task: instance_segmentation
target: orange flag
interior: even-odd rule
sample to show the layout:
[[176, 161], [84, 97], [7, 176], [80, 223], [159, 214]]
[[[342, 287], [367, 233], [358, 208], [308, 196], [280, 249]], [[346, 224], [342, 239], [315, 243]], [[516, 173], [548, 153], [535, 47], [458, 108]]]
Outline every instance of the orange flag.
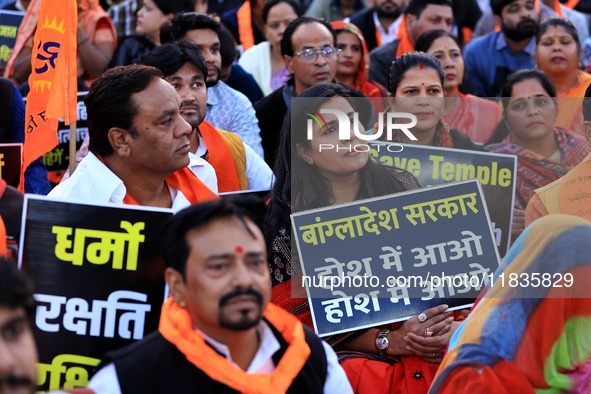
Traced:
[[24, 173], [29, 164], [58, 145], [57, 132], [58, 120], [62, 117], [67, 125], [77, 120], [77, 65], [76, 61], [77, 47], [76, 39], [77, 27], [77, 0], [63, 0], [59, 7], [51, 0], [40, 0], [40, 5], [33, 45], [31, 60], [32, 72], [28, 79], [30, 90], [27, 99], [25, 125], [25, 140], [23, 152], [23, 160], [19, 189], [24, 192]]

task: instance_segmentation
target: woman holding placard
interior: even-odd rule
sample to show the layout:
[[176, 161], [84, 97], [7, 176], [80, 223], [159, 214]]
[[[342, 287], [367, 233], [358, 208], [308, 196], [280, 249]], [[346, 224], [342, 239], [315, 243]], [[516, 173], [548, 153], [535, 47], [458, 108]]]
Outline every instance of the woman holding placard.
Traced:
[[[307, 127], [308, 114], [323, 109], [337, 109], [349, 115], [352, 125], [363, 133], [363, 126], [356, 120], [354, 104], [347, 89], [335, 84], [320, 84], [305, 90], [292, 104], [282, 127], [280, 148], [275, 166], [276, 181], [269, 200], [271, 222], [274, 232], [269, 257], [273, 288], [272, 301], [295, 315], [305, 324], [312, 325], [309, 308], [298, 263], [291, 253], [291, 227], [288, 216], [293, 212], [351, 202], [356, 200], [401, 192], [419, 187], [413, 176], [406, 172], [374, 163], [366, 152], [345, 148], [364, 143], [353, 134], [349, 140], [340, 140], [336, 115], [322, 113], [325, 122], [313, 122], [311, 140], [308, 139]], [[404, 322], [354, 331], [325, 338], [335, 349], [356, 393], [389, 393], [395, 389], [403, 392], [426, 393], [453, 331], [457, 326], [446, 305], [440, 305], [424, 311]], [[320, 144], [332, 145], [341, 149], [320, 150]]]

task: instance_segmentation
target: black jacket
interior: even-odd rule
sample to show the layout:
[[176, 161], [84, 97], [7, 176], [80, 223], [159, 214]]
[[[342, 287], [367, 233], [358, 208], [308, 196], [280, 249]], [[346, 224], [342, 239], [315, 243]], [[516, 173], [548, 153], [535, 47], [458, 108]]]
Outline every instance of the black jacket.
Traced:
[[[237, 393], [237, 391], [211, 378], [186, 359], [185, 355], [178, 350], [176, 346], [166, 340], [159, 332], [155, 331], [140, 341], [115, 351], [107, 353], [102, 363], [97, 370], [110, 362], [114, 363], [122, 393], [182, 394], [187, 393]], [[306, 341], [310, 348], [311, 354], [287, 392], [295, 394], [304, 393], [322, 393], [327, 374], [327, 364], [326, 355], [321, 340], [308, 328], [304, 327]], [[287, 348], [287, 343], [274, 327], [269, 324], [282, 348], [271, 357], [277, 366]]]
[[110, 68], [117, 66], [121, 66], [141, 63], [151, 50], [155, 48], [155, 44], [150, 40], [143, 36], [135, 35], [137, 36], [131, 36], [123, 37], [119, 43], [107, 67]]
[[373, 15], [374, 8], [371, 7], [352, 15], [350, 21], [358, 27], [361, 31], [365, 39], [368, 50], [369, 51], [377, 47], [376, 32], [376, 27], [374, 22]]
[[377, 48], [370, 52], [369, 80], [374, 81], [389, 89], [389, 84], [388, 84], [390, 68], [392, 63], [396, 57], [396, 53], [399, 42], [397, 38], [393, 42], [385, 44]]

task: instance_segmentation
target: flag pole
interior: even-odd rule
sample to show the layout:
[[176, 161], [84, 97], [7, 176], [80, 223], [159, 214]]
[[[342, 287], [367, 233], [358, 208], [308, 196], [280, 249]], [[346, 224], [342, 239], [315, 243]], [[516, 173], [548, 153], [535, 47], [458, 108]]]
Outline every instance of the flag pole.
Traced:
[[69, 143], [69, 173], [71, 177], [76, 167], [76, 149], [77, 135], [76, 120], [70, 124], [69, 129], [69, 136], [70, 134]]

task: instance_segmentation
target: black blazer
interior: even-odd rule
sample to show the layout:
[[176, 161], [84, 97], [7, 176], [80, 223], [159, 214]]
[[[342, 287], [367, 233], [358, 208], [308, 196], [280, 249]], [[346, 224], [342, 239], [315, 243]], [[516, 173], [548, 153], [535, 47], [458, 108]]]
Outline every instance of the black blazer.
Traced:
[[371, 7], [355, 14], [351, 17], [350, 21], [360, 29], [364, 37], [369, 51], [377, 47], [376, 32], [376, 27], [373, 18], [374, 7]]

